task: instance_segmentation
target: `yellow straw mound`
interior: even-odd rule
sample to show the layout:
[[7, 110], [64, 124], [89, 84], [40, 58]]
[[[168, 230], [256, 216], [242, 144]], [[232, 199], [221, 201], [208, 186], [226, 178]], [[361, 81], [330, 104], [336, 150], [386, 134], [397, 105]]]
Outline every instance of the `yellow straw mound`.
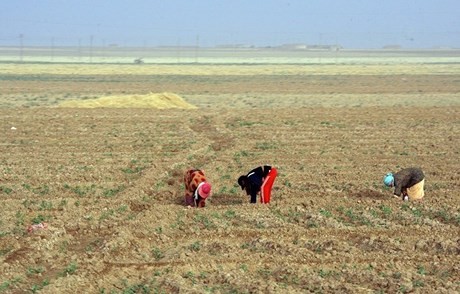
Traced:
[[81, 100], [65, 101], [60, 104], [59, 107], [76, 108], [148, 108], [165, 109], [169, 108], [192, 109], [198, 108], [197, 107], [184, 101], [181, 97], [173, 93], [152, 93], [145, 95], [120, 95], [106, 96], [95, 99]]

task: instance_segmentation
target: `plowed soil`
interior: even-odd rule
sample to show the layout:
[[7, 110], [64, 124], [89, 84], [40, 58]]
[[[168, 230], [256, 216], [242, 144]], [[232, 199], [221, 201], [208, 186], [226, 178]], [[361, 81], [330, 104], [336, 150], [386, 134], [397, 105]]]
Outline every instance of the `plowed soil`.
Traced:
[[[262, 67], [261, 74], [241, 75], [211, 75], [197, 74], [126, 74], [121, 70], [111, 74], [91, 74], [91, 65], [86, 74], [22, 73], [3, 73], [0, 82], [1, 129], [0, 144], [0, 200], [3, 207], [0, 222], [0, 292], [9, 293], [346, 293], [454, 293], [460, 291], [460, 73], [439, 73], [435, 64], [430, 73], [418, 73], [414, 63], [413, 74], [336, 74], [332, 65], [329, 74], [262, 74], [273, 66]], [[93, 98], [105, 95], [156, 93], [166, 91], [176, 93], [199, 109], [71, 109], [58, 107], [60, 101]], [[384, 173], [410, 166], [422, 167], [426, 175], [425, 198], [419, 202], [404, 202], [392, 196], [392, 191], [382, 186]], [[267, 163], [279, 168], [270, 205], [252, 205], [236, 184], [236, 179], [258, 165]], [[213, 194], [204, 209], [187, 209], [183, 204], [183, 173], [189, 167], [202, 168], [212, 184]], [[47, 227], [27, 232], [29, 224], [47, 223]]]

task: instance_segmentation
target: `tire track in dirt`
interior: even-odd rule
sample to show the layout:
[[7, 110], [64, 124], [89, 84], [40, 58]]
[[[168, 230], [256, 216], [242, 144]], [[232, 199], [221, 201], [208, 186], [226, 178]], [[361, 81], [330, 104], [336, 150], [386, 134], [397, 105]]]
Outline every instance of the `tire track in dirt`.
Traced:
[[[195, 143], [188, 148], [186, 159], [183, 153], [179, 152], [174, 157], [169, 159], [170, 165], [165, 165], [151, 166], [143, 172], [142, 177], [133, 182], [131, 186], [122, 193], [122, 195], [139, 195], [146, 194], [155, 198], [155, 201], [159, 203], [174, 204], [182, 203], [181, 189], [183, 174], [188, 167], [200, 167], [205, 168], [209, 163], [209, 159], [215, 157], [215, 152], [232, 147], [234, 139], [225, 128], [226, 127], [214, 121], [213, 117], [205, 115], [199, 115], [194, 110], [192, 115], [188, 122], [183, 125], [184, 130], [183, 134], [189, 138], [193, 138]], [[148, 188], [149, 184], [148, 181], [154, 177], [158, 183], [160, 181], [168, 184], [168, 188], [155, 192]]]

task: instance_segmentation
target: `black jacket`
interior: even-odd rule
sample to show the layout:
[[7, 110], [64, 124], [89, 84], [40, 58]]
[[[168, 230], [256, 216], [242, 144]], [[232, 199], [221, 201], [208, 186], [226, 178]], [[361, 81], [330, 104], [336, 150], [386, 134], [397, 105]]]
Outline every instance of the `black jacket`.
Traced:
[[246, 175], [248, 180], [248, 185], [246, 189], [247, 194], [251, 196], [251, 203], [256, 203], [257, 201], [257, 194], [260, 190], [263, 183], [263, 179], [267, 176], [271, 169], [271, 166], [265, 165], [264, 166], [260, 166], [252, 170]]

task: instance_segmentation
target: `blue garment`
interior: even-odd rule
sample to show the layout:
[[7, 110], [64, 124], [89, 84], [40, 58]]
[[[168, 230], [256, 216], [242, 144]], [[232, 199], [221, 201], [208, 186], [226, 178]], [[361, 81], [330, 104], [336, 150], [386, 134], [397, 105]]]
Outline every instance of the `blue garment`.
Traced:
[[394, 177], [392, 173], [387, 173], [384, 178], [384, 182], [385, 186], [389, 187], [390, 186], [394, 183]]

